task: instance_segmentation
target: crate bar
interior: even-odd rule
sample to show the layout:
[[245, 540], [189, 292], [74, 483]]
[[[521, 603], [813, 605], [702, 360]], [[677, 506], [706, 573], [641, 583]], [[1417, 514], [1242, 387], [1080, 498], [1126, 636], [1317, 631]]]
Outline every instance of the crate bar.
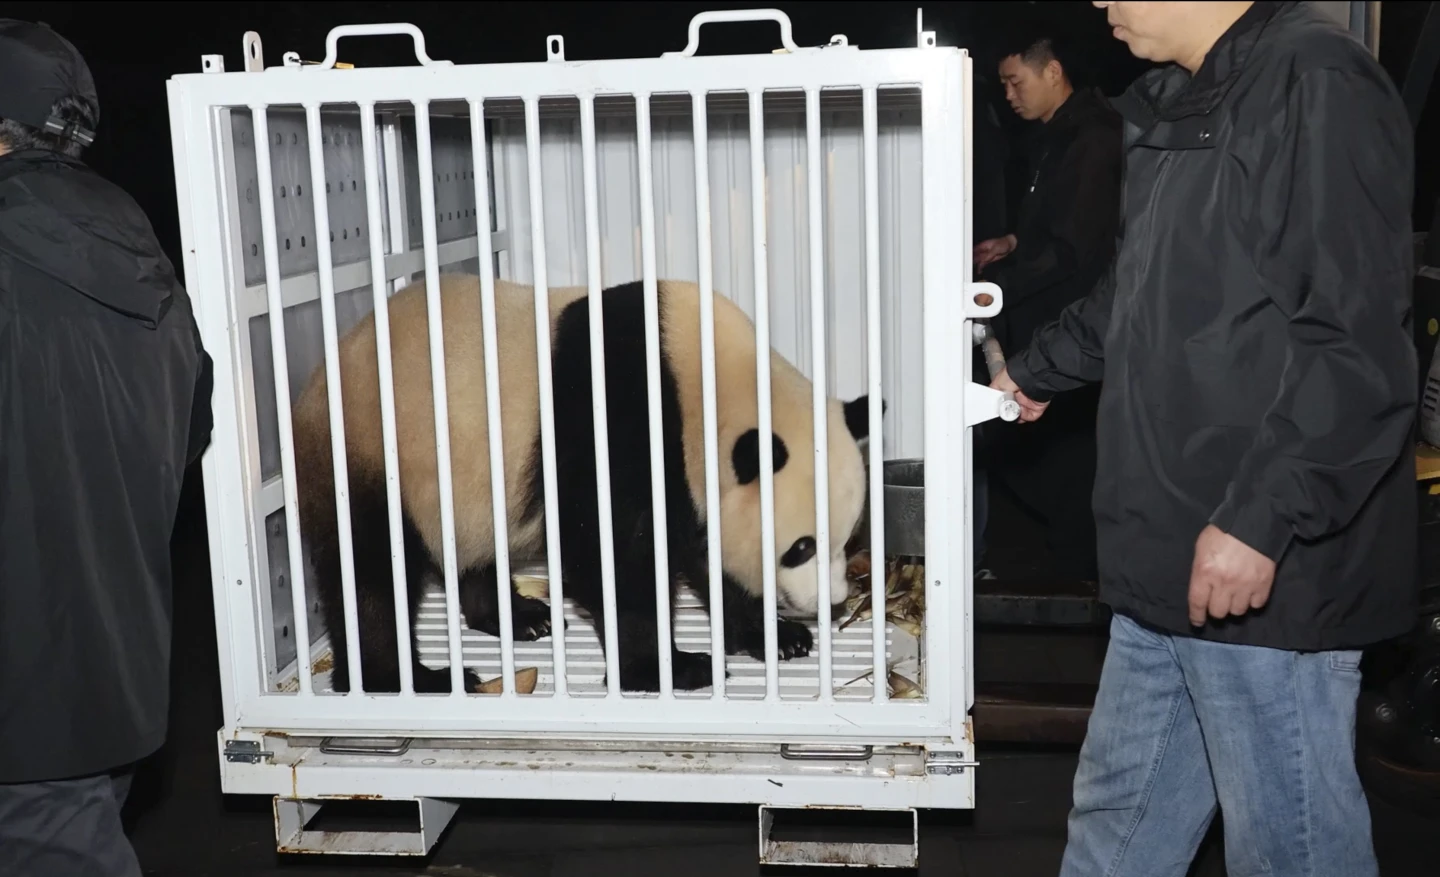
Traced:
[[[263, 275], [254, 289], [255, 308], [243, 311], [235, 298], [222, 298], [214, 305], [228, 320], [220, 325], [226, 341], [234, 344], [235, 366], [241, 377], [238, 388], [229, 373], [222, 379], [220, 363], [233, 364], [226, 357], [214, 356], [215, 379], [213, 404], [217, 413], [223, 404], [220, 381], [228, 379], [227, 389], [233, 391], [237, 418], [235, 439], [238, 448], [228, 460], [238, 466], [242, 490], [254, 492], [262, 470], [259, 443], [246, 440], [251, 436], [245, 425], [257, 422], [253, 317], [268, 315], [267, 289]], [[235, 128], [236, 110], [222, 109], [212, 113], [217, 129], [230, 135], [221, 137], [212, 153], [217, 177], [213, 192], [215, 212], [207, 214], [220, 220], [210, 227], [217, 231], [223, 248], [217, 263], [218, 282], [233, 290], [245, 285], [243, 257], [246, 241], [236, 203], [219, 201], [225, 194], [243, 191], [237, 173]], [[269, 480], [272, 486], [266, 502], [242, 508], [243, 527], [254, 533], [267, 533], [269, 518], [285, 508], [284, 479], [277, 471]], [[286, 667], [275, 666], [276, 630], [272, 624], [264, 624], [257, 637], [263, 688], [273, 686], [285, 675]], [[272, 562], [269, 546], [256, 539], [250, 554], [251, 571], [256, 582], [271, 583], [278, 565]], [[175, 158], [181, 222], [190, 222], [187, 158], [177, 147]], [[272, 619], [280, 600], [268, 586], [252, 596], [251, 608], [264, 618]], [[190, 262], [185, 267], [187, 282], [197, 289], [209, 282], [198, 275], [202, 269]], [[199, 299], [194, 299], [195, 319], [207, 337]], [[222, 557], [213, 528], [210, 535], [212, 557], [219, 561]], [[189, 133], [172, 111], [171, 123], [178, 137]], [[217, 603], [228, 602], [231, 590], [216, 595]], [[190, 243], [184, 244], [186, 257], [193, 260], [195, 252]], [[208, 482], [207, 498], [217, 491], [214, 482]], [[222, 671], [231, 671], [227, 654], [222, 661]], [[210, 520], [221, 520], [216, 510], [209, 508]], [[227, 633], [221, 633], [220, 648], [226, 648]], [[221, 434], [217, 427], [214, 437], [218, 445]], [[188, 241], [190, 228], [184, 228], [184, 238]], [[242, 589], [244, 578], [234, 581]]]
[[308, 697], [313, 694], [310, 639], [302, 546], [300, 535], [292, 421], [290, 405], [291, 396], [281, 286], [268, 122], [268, 103], [252, 103], [250, 107], [254, 129], [266, 283], [270, 307], [268, 320], [271, 337], [283, 483], [284, 487], [289, 565], [291, 576], [299, 696]]
[[668, 560], [668, 522], [666, 501], [661, 390], [660, 342], [655, 231], [650, 96], [646, 91], [635, 94], [636, 110], [643, 284], [652, 495], [657, 615], [657, 651], [659, 663], [659, 696], [661, 700], [673, 700], [673, 638], [671, 618], [671, 593]]
[[773, 443], [768, 438], [772, 433], [771, 355], [764, 147], [764, 90], [752, 90], [748, 92], [749, 106], [752, 222], [755, 304], [757, 401], [759, 440], [761, 545], [766, 677], [766, 702], [779, 701], [778, 618], [774, 522], [774, 492]]
[[620, 697], [618, 620], [617, 612], [608, 434], [608, 423], [599, 227], [594, 95], [580, 95], [581, 113], [581, 135], [588, 294], [593, 421], [597, 475], [598, 536], [599, 540], [604, 625], [607, 697]]
[[[381, 411], [382, 437], [391, 546], [392, 574], [400, 693], [406, 697], [414, 695], [413, 666], [407, 573], [405, 562], [400, 494], [397, 432], [388, 306], [389, 285], [386, 264], [384, 235], [375, 233], [383, 224], [382, 202], [374, 102], [365, 101], [360, 104], [362, 132], [362, 152], [366, 185], [371, 277]], [[356, 652], [359, 647], [357, 642], [349, 651]]]
[[[947, 120], [964, 119], [963, 90], [969, 64], [949, 64], [922, 89], [921, 154], [925, 187], [922, 211], [924, 409], [926, 570], [926, 628], [933, 633], [923, 639], [926, 699], [946, 705], [954, 718], [957, 742], [964, 746], [963, 728], [969, 668], [959, 666], [969, 647], [969, 616], [964, 600], [969, 575], [955, 549], [964, 541], [953, 537], [968, 520], [962, 488], [967, 477], [963, 467], [971, 435], [965, 426], [964, 389], [970, 379], [971, 343], [957, 344], [953, 333], [971, 329], [964, 321], [963, 279], [971, 277], [969, 229], [955, 218], [968, 209], [968, 196], [957, 168], [969, 161], [964, 140]], [[938, 623], [947, 634], [933, 635]]]
[[436, 439], [444, 580], [452, 698], [465, 698], [463, 658], [458, 587], [459, 577], [455, 528], [449, 420], [435, 205], [433, 157], [428, 99], [414, 100], [421, 204], [422, 238], [425, 257], [425, 276], [433, 403]]
[[[555, 439], [552, 366], [545, 237], [543, 190], [541, 174], [539, 96], [526, 96], [525, 102], [527, 169], [532, 235], [532, 259], [534, 280], [535, 322], [540, 410], [542, 468], [545, 502], [548, 585], [552, 616], [551, 629], [554, 653], [554, 682], [556, 699], [566, 695], [568, 689], [565, 656], [565, 628]], [[613, 642], [606, 645], [607, 655], [614, 646]]]
[[[958, 463], [958, 478], [952, 477], [953, 504], [960, 507], [953, 516], [951, 533], [956, 522], [963, 523], [964, 566], [960, 568], [954, 555], [949, 553], [952, 580], [958, 579], [957, 605], [947, 622], [963, 639], [963, 656], [965, 672], [953, 674], [950, 680], [957, 715], [967, 715], [973, 706], [974, 638], [972, 634], [974, 596], [973, 565], [973, 531], [968, 524], [973, 518], [973, 490], [958, 491], [953, 485], [971, 483], [973, 468], [973, 431], [965, 427], [964, 392], [957, 394], [961, 404], [949, 407], [947, 417], [958, 419], [958, 426], [951, 426], [959, 437], [949, 447], [961, 447]], [[943, 276], [975, 277], [971, 258], [955, 259], [955, 252], [971, 253], [973, 245], [973, 140], [959, 135], [958, 131], [971, 132], [973, 120], [973, 95], [964, 85], [972, 82], [972, 60], [968, 57], [946, 69], [945, 89], [954, 109], [960, 109], [961, 128], [949, 128], [951, 154], [961, 158], [950, 166], [952, 181], [958, 167], [964, 173], [957, 196], [952, 188], [951, 197], [962, 203], [960, 238], [962, 250], [951, 250], [952, 266]], [[972, 382], [973, 358], [966, 343], [964, 355], [957, 356], [950, 373], [960, 374], [963, 387]], [[964, 338], [971, 337], [973, 323], [958, 322]]]
[[[811, 88], [806, 90], [808, 198], [809, 204], [812, 374], [814, 431], [815, 475], [814, 481], [816, 520], [817, 620], [819, 636], [819, 699], [823, 704], [832, 701], [834, 696], [832, 679], [831, 574], [827, 413], [827, 381], [824, 260], [823, 237], [820, 96], [819, 89]], [[876, 686], [884, 684], [883, 680], [876, 679]]]
[[726, 649], [724, 635], [724, 610], [722, 552], [722, 535], [720, 525], [718, 427], [714, 325], [714, 307], [708, 143], [707, 89], [695, 89], [692, 93], [697, 224], [697, 249], [700, 319], [706, 502], [706, 516], [709, 574], [712, 673], [713, 677], [712, 696], [717, 702], [725, 698]]
[[[719, 89], [738, 95], [753, 89], [798, 95], [806, 89], [837, 89], [850, 91], [867, 86], [910, 89], [941, 81], [946, 66], [961, 56], [958, 49], [941, 48], [920, 52], [913, 49], [849, 51], [828, 50], [787, 54], [702, 56], [689, 58], [682, 64], [658, 57], [584, 62], [585, 90], [599, 97], [624, 97], [649, 90], [655, 98]], [[494, 91], [497, 73], [493, 65], [477, 64], [448, 67], [442, 76], [425, 67], [358, 68], [343, 70], [269, 68], [263, 73], [183, 74], [171, 81], [203, 83], [196, 91], [208, 106], [245, 105], [303, 91], [307, 98], [325, 103], [353, 102], [355, 94], [365, 94], [379, 103], [456, 99], [456, 95]], [[506, 64], [506, 81], [525, 83], [523, 92], [515, 96], [527, 102], [545, 95], [576, 94], [578, 74], [573, 64], [535, 63]], [[665, 83], [664, 91], [656, 91], [656, 82]]]
[[888, 677], [885, 597], [886, 579], [882, 474], [884, 457], [882, 408], [883, 396], [881, 341], [881, 316], [879, 282], [878, 105], [877, 89], [867, 86], [863, 91], [863, 150], [867, 335], [869, 411], [868, 450], [870, 489], [871, 572], [870, 577], [872, 604], [874, 701], [881, 704], [888, 699]]
[[[407, 253], [405, 210], [406, 193], [404, 176], [402, 139], [396, 113], [387, 113], [382, 129], [383, 151], [386, 186], [386, 215], [388, 219], [387, 227], [390, 238], [390, 253], [399, 255]], [[387, 273], [386, 279], [389, 293], [393, 294], [408, 285], [412, 275], [397, 276]]]
[[498, 353], [498, 334], [495, 299], [493, 255], [489, 211], [489, 174], [486, 160], [483, 99], [471, 99], [469, 103], [473, 173], [476, 203], [482, 206], [484, 215], [477, 220], [477, 254], [479, 262], [483, 348], [486, 388], [490, 478], [492, 498], [492, 529], [494, 544], [502, 685], [501, 698], [517, 697], [514, 679], [515, 666], [511, 570], [508, 537], [508, 508], [506, 492]]
[[[272, 652], [260, 627], [266, 607], [255, 586], [268, 580], [268, 552], [248, 536], [264, 532], [264, 521], [254, 519], [245, 499], [253, 489], [259, 467], [258, 443], [252, 442], [255, 414], [251, 337], [246, 323], [236, 318], [236, 301], [222, 292], [243, 284], [239, 261], [241, 235], [235, 201], [233, 147], [216, 149], [218, 132], [230, 130], [231, 112], [208, 109], [193, 100], [188, 86], [171, 81], [166, 86], [183, 267], [186, 285], [190, 288], [196, 324], [215, 367], [212, 405], [215, 421], [211, 447], [200, 459], [208, 533], [210, 587], [216, 611], [217, 663], [224, 726], [235, 727], [245, 704], [268, 686], [268, 657]], [[223, 294], [199, 294], [200, 289], [217, 290]]]
[[[334, 267], [330, 243], [330, 230], [322, 138], [321, 105], [316, 102], [306, 102], [305, 107], [317, 253], [317, 274], [322, 321], [322, 340], [327, 378], [328, 409], [330, 425], [342, 591], [342, 606], [350, 687], [347, 696], [358, 697], [363, 693], [360, 638], [355, 589], [355, 577], [349, 496], [343, 401], [335, 307]], [[332, 641], [337, 632], [331, 631]]]

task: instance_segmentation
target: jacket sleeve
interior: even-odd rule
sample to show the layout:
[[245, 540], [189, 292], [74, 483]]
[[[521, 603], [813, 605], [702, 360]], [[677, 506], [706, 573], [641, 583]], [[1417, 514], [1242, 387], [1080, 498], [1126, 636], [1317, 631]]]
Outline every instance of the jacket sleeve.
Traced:
[[1121, 162], [1121, 139], [1119, 130], [1101, 125], [1090, 125], [1080, 130], [1059, 164], [1048, 186], [1044, 231], [1037, 237], [1018, 238], [1015, 252], [986, 270], [1003, 290], [1008, 308], [1019, 305], [1031, 296], [1072, 276], [1095, 250], [1113, 240], [1119, 207]]
[[1104, 343], [1109, 325], [1115, 289], [1115, 262], [1112, 257], [1110, 266], [1090, 294], [1068, 306], [1055, 321], [1038, 330], [1027, 348], [1009, 359], [1006, 365], [1009, 376], [1025, 394], [1036, 401], [1047, 401], [1055, 395], [1102, 379], [1104, 371]]
[[1288, 360], [1272, 403], [1210, 522], [1278, 563], [1293, 539], [1317, 540], [1345, 528], [1386, 472], [1398, 463], [1409, 442], [1418, 398], [1418, 366], [1405, 318], [1410, 305], [1413, 260], [1410, 211], [1413, 160], [1410, 127], [1400, 102], [1377, 69], [1316, 69], [1303, 73], [1291, 87], [1271, 167], [1256, 170], [1254, 249], [1267, 257], [1258, 282], [1288, 322]]

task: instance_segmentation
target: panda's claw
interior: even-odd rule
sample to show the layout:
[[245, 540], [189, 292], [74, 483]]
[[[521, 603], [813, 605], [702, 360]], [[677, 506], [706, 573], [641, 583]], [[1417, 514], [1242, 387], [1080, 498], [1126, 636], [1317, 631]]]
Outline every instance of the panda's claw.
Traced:
[[781, 660], [789, 660], [808, 656], [813, 645], [813, 637], [808, 627], [801, 623], [786, 619], [779, 619], [777, 627], [777, 654]]
[[517, 641], [535, 641], [551, 634], [551, 616], [550, 607], [542, 601], [518, 595], [512, 595], [512, 618], [514, 637]]

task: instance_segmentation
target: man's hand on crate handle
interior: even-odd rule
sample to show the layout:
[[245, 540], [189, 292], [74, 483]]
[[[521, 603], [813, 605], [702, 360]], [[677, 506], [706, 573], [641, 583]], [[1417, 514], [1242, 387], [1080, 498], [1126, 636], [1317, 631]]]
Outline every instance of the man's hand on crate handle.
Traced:
[[1019, 418], [1021, 422], [1034, 422], [1042, 415], [1050, 403], [1041, 403], [1030, 399], [1008, 375], [1008, 369], [1003, 369], [995, 376], [990, 385], [994, 389], [1011, 393], [1020, 407], [1020, 414]]

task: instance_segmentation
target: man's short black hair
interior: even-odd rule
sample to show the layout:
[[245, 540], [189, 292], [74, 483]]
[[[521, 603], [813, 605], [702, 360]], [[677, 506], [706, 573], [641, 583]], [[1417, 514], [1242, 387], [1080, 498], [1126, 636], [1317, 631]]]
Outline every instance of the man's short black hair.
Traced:
[[1000, 60], [1018, 55], [1022, 61], [1037, 70], [1041, 69], [1053, 60], [1059, 64], [1064, 75], [1069, 79], [1069, 73], [1065, 59], [1065, 41], [1048, 33], [1025, 30], [1010, 35], [1008, 39], [1001, 45], [999, 56]]

